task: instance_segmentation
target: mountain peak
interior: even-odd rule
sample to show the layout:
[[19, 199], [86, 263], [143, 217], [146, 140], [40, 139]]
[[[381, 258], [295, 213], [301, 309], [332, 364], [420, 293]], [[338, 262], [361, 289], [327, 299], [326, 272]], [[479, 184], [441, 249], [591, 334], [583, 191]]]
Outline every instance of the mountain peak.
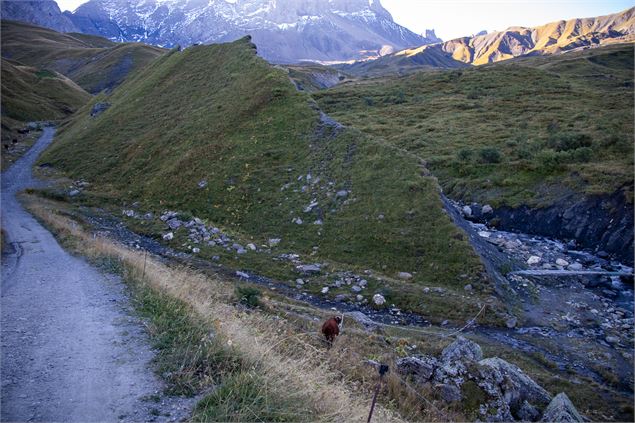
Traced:
[[[281, 63], [308, 61], [338, 62], [377, 57], [386, 52], [439, 41], [432, 30], [431, 37], [418, 35], [395, 23], [391, 15], [378, 0], [89, 0], [73, 12], [55, 13], [63, 20], [70, 23], [70, 30], [102, 36], [114, 41], [126, 41], [143, 42], [164, 47], [179, 45], [185, 46], [201, 43], [215, 43], [232, 41], [250, 34], [258, 48], [259, 54], [271, 61]], [[21, 20], [51, 27], [47, 22], [37, 22], [25, 14]], [[3, 12], [5, 3], [21, 4], [41, 2], [3, 2]]]

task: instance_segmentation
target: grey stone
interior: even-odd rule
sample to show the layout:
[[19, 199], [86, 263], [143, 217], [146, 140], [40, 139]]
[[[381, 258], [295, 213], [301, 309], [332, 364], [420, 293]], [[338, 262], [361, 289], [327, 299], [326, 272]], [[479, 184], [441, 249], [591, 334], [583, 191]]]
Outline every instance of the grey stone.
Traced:
[[559, 393], [548, 405], [543, 414], [541, 421], [544, 422], [583, 422], [584, 418], [579, 413], [568, 397], [565, 393]]
[[464, 290], [467, 291], [472, 291], [473, 289], [472, 285], [470, 284], [468, 284], [464, 286]]
[[517, 318], [512, 316], [505, 321], [506, 326], [511, 329], [517, 326]]
[[460, 388], [455, 385], [449, 384], [436, 384], [435, 388], [439, 395], [444, 401], [449, 402], [456, 402], [461, 401], [462, 397]]
[[581, 263], [575, 262], [568, 266], [568, 269], [574, 271], [579, 271], [583, 269], [583, 265]]
[[399, 359], [396, 363], [397, 371], [401, 374], [407, 376], [412, 376], [416, 383], [423, 384], [432, 381], [435, 371], [441, 365], [435, 357], [424, 355], [419, 355], [417, 356], [407, 357]]
[[321, 269], [320, 265], [316, 264], [310, 264], [308, 265], [302, 265], [296, 266], [296, 269], [302, 273], [307, 274], [316, 274], [320, 273]]
[[537, 421], [540, 417], [540, 411], [535, 407], [525, 400], [522, 405], [516, 413], [516, 417], [520, 420], [524, 422], [533, 422]]
[[192, 249], [192, 252], [196, 254], [199, 253], [200, 253], [200, 248], [195, 247], [195, 248]]
[[94, 118], [98, 116], [108, 109], [111, 105], [110, 103], [104, 102], [97, 102], [91, 109], [90, 116]]
[[363, 291], [361, 290], [363, 289], [359, 286], [355, 285], [351, 287], [351, 290], [356, 293]]
[[569, 264], [566, 260], [559, 258], [556, 261], [556, 265], [558, 266], [565, 267], [569, 266]]
[[512, 411], [520, 409], [525, 399], [532, 404], [543, 406], [549, 403], [551, 399], [550, 394], [523, 372], [520, 368], [497, 357], [493, 357], [479, 361], [481, 377], [482, 379], [479, 385], [487, 392], [491, 395], [500, 392]]
[[167, 223], [169, 227], [173, 230], [175, 230], [182, 226], [183, 222], [176, 218], [173, 218], [169, 220], [168, 219]]
[[336, 196], [338, 198], [343, 198], [347, 197], [349, 193], [348, 192], [347, 190], [339, 190], [341, 191], [337, 191]]
[[530, 265], [535, 265], [539, 264], [542, 260], [539, 256], [532, 256], [527, 260], [527, 264]]
[[80, 194], [82, 192], [78, 191], [80, 190], [74, 189], [70, 191], [69, 194], [70, 197], [74, 197]]
[[462, 209], [463, 214], [467, 217], [470, 217], [472, 215], [472, 211], [471, 207], [466, 205]]
[[272, 247], [277, 246], [281, 241], [281, 239], [277, 238], [272, 238], [268, 240], [268, 243], [271, 248]]
[[363, 313], [359, 311], [356, 311], [352, 312], [346, 313], [346, 317], [349, 317], [361, 324], [367, 329], [376, 329], [379, 325], [375, 322], [373, 320]]
[[346, 294], [339, 294], [335, 296], [334, 299], [337, 302], [344, 302], [348, 300], [349, 298], [350, 297]]
[[379, 294], [375, 294], [373, 297], [373, 300], [374, 304], [379, 305], [379, 306], [385, 304], [386, 301], [383, 295]]
[[479, 361], [484, 357], [480, 346], [474, 342], [467, 339], [461, 336], [459, 336], [456, 341], [449, 345], [442, 351], [441, 360], [444, 363], [450, 363], [456, 361]]
[[165, 234], [164, 233], [163, 238], [162, 236], [163, 240], [165, 240], [169, 241], [173, 239], [174, 237], [174, 236], [173, 232], [169, 232]]
[[411, 273], [405, 272], [399, 272], [398, 274], [398, 278], [405, 280], [408, 280], [413, 278], [413, 276]]
[[483, 206], [482, 211], [483, 214], [489, 214], [493, 213], [493, 209], [489, 204], [488, 206], [487, 204]]

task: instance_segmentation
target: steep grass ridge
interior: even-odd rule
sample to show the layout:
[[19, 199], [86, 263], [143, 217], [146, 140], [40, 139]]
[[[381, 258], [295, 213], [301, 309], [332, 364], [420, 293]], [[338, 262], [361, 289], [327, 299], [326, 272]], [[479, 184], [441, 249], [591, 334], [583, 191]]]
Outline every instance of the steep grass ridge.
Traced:
[[42, 120], [54, 120], [66, 117], [88, 102], [91, 96], [80, 87], [68, 78], [49, 70], [41, 70], [28, 66], [2, 59], [2, 117], [24, 122]]
[[96, 36], [69, 33], [64, 34], [48, 29], [16, 22], [2, 20], [2, 57], [23, 63], [27, 65], [56, 71], [70, 78], [92, 95], [106, 89], [112, 89], [121, 83], [130, 73], [142, 68], [167, 51], [157, 47], [134, 43], [117, 44]]
[[[84, 178], [97, 186], [96, 190], [115, 203], [140, 201], [140, 207], [158, 213], [169, 208], [205, 219], [261, 246], [274, 237], [283, 239], [272, 255], [292, 251], [315, 263], [327, 263], [333, 269], [373, 270], [388, 277], [368, 284], [374, 292], [382, 292], [398, 306], [432, 315], [437, 319], [463, 319], [477, 311], [483, 280], [481, 264], [462, 233], [450, 221], [439, 198], [436, 180], [426, 175], [421, 163], [410, 155], [355, 131], [339, 127], [316, 110], [307, 94], [296, 91], [285, 71], [271, 66], [256, 56], [253, 44], [246, 38], [230, 44], [191, 47], [181, 52], [174, 50], [134, 76], [107, 97], [99, 96], [95, 101], [107, 101], [113, 105], [96, 119], [89, 116], [90, 106], [83, 109], [61, 132], [57, 143], [41, 158], [77, 178]], [[243, 255], [235, 265], [270, 275], [276, 266], [272, 256]], [[453, 293], [423, 295], [422, 286], [443, 286]], [[413, 273], [413, 279], [408, 282], [392, 280], [401, 270]], [[226, 251], [203, 246], [200, 255], [207, 258]], [[466, 294], [462, 287], [471, 281], [480, 293]], [[294, 281], [297, 275], [273, 274]], [[321, 285], [306, 288], [319, 293]]]

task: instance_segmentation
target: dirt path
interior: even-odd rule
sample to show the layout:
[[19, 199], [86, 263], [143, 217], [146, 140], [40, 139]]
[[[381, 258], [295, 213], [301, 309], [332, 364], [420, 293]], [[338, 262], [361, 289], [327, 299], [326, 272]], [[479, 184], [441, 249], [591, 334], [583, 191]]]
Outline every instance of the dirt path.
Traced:
[[15, 196], [17, 192], [35, 183], [30, 170], [38, 156], [52, 140], [55, 130], [48, 127], [32, 149], [2, 176], [2, 227], [6, 231], [10, 252], [2, 256], [1, 315], [1, 421], [143, 421], [180, 419], [188, 415], [192, 401], [162, 398], [157, 403], [146, 398], [161, 392], [163, 385], [149, 367], [153, 354], [141, 323], [130, 312], [130, 306], [121, 281], [117, 277], [103, 275], [83, 260], [67, 253], [47, 230], [20, 206]]

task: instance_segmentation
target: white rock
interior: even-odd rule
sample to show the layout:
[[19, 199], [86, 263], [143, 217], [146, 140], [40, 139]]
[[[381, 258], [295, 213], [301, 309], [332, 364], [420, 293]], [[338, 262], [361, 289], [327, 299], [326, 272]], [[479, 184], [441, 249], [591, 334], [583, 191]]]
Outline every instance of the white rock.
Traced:
[[567, 267], [569, 264], [566, 260], [559, 258], [556, 261], [556, 265], [563, 267]]
[[539, 264], [542, 260], [539, 256], [532, 256], [527, 260], [527, 264], [531, 265], [535, 265]]
[[413, 275], [411, 273], [405, 272], [399, 272], [398, 275], [399, 278], [405, 280], [407, 280], [412, 279]]
[[256, 248], [255, 244], [251, 243], [247, 244], [247, 246], [248, 250], [256, 251], [257, 248]]
[[312, 211], [312, 209], [318, 205], [318, 203], [319, 202], [315, 201], [311, 203], [306, 207], [305, 206], [304, 213], [308, 213]]
[[273, 239], [269, 239], [268, 242], [269, 246], [272, 247], [277, 246], [281, 241], [281, 239], [277, 238], [271, 238]]
[[322, 294], [325, 294], [329, 292], [329, 287], [323, 287], [321, 291]]
[[316, 220], [312, 223], [315, 225], [323, 225], [323, 221], [320, 219]]
[[76, 189], [69, 191], [69, 196], [73, 197], [79, 195], [80, 193], [80, 191]]
[[192, 249], [192, 252], [196, 254], [199, 253], [200, 253], [200, 248], [195, 247], [195, 248]]
[[298, 278], [297, 280], [296, 278], [296, 284], [299, 285], [304, 285], [304, 283], [305, 283], [303, 279]]
[[569, 270], [578, 271], [582, 270], [583, 268], [582, 264], [578, 263], [580, 262], [577, 262], [570, 264], [568, 267]]
[[134, 217], [135, 215], [135, 211], [133, 210], [125, 210], [122, 212], [124, 216], [130, 217]]
[[163, 239], [169, 241], [173, 239], [174, 237], [174, 236], [173, 232], [169, 232], [163, 235]]
[[463, 214], [468, 217], [472, 215], [472, 211], [471, 207], [466, 205], [462, 209]]
[[292, 223], [294, 223], [298, 225], [302, 225], [303, 223], [302, 219], [301, 219], [297, 217], [292, 220]]
[[493, 208], [489, 205], [484, 205], [482, 209], [482, 213], [484, 214], [488, 214], [493, 213]]
[[364, 299], [363, 295], [359, 295], [359, 293], [356, 297], [356, 300], [359, 302], [363, 301]]
[[479, 230], [478, 235], [484, 238], [490, 238], [491, 234], [490, 232], [486, 231], [480, 231]]
[[246, 273], [241, 271], [236, 271], [236, 276], [240, 277], [241, 278], [248, 279], [250, 278], [249, 274]]
[[386, 301], [384, 296], [380, 294], [375, 294], [373, 297], [373, 302], [377, 305], [381, 305], [385, 304]]

